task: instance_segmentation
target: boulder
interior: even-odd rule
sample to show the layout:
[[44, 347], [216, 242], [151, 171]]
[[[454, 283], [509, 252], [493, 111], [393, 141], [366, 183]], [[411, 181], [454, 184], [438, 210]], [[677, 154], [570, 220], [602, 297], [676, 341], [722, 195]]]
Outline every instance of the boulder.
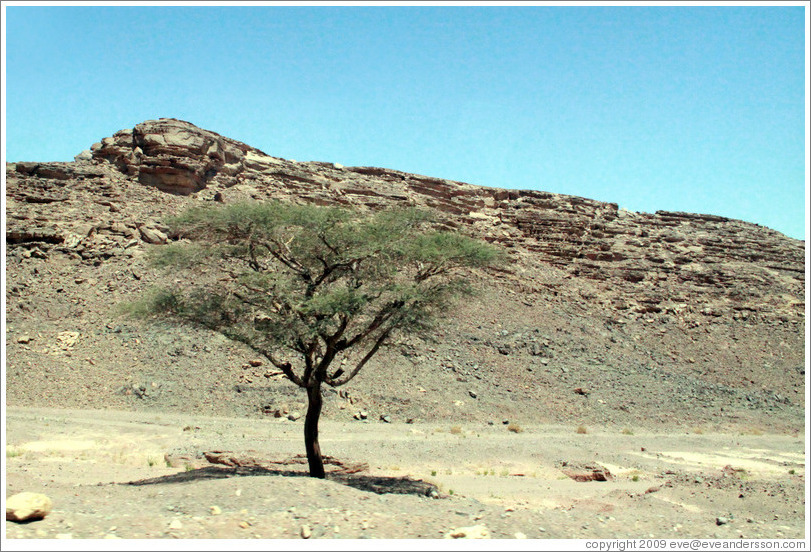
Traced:
[[588, 482], [593, 481], [604, 482], [613, 480], [613, 476], [608, 469], [595, 463], [590, 463], [582, 464], [563, 461], [557, 463], [557, 466], [565, 475], [578, 482]]
[[52, 509], [52, 500], [47, 496], [41, 493], [23, 492], [11, 496], [7, 499], [6, 506], [6, 520], [20, 522], [36, 520], [42, 519], [50, 513]]

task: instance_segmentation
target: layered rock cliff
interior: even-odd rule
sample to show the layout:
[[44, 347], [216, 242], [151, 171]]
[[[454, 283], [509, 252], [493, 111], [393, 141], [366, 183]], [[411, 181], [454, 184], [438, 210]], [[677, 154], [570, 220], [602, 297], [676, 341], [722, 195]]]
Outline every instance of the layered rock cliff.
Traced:
[[[640, 313], [689, 313], [746, 318], [753, 315], [795, 320], [804, 317], [804, 243], [763, 227], [718, 216], [659, 211], [654, 214], [628, 212], [614, 204], [547, 192], [488, 188], [374, 167], [345, 167], [332, 163], [301, 163], [269, 156], [259, 150], [176, 119], [159, 119], [122, 130], [96, 144], [75, 163], [17, 163], [10, 175], [33, 180], [25, 189], [10, 188], [10, 199], [31, 204], [61, 200], [32, 194], [40, 182], [74, 179], [89, 181], [113, 174], [168, 193], [226, 201], [233, 197], [269, 197], [371, 208], [408, 204], [425, 206], [439, 211], [447, 224], [508, 247], [520, 261], [515, 274], [530, 287], [543, 283], [534, 281], [531, 268], [540, 264], [558, 268], [575, 278], [594, 280], [603, 293], [599, 300], [617, 309]], [[53, 243], [61, 230], [14, 223], [16, 213], [12, 209], [8, 239], [13, 243], [32, 240]]]

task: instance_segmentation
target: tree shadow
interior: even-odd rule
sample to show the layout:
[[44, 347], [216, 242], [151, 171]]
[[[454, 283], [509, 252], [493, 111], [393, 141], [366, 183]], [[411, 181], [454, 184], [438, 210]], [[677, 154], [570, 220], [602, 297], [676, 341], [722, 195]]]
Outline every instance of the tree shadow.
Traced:
[[[297, 477], [309, 477], [308, 473], [303, 470], [256, 467], [230, 467], [208, 466], [173, 474], [127, 482], [120, 485], [139, 486], [169, 484], [190, 483], [198, 481], [230, 478], [235, 477], [268, 476]], [[363, 491], [378, 494], [405, 494], [435, 497], [439, 497], [440, 493], [435, 485], [406, 476], [402, 477], [374, 476], [352, 473], [327, 473], [326, 479]]]

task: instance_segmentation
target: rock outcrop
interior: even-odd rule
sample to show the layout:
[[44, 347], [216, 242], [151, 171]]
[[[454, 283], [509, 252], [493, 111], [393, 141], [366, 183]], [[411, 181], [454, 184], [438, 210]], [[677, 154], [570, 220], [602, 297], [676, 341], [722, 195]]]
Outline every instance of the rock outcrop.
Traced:
[[110, 162], [126, 174], [134, 177], [143, 184], [153, 186], [167, 192], [186, 195], [199, 191], [218, 175], [233, 176], [244, 170], [243, 162], [249, 166], [260, 164], [265, 158], [272, 159], [261, 152], [242, 143], [199, 128], [188, 123], [174, 119], [161, 119], [143, 122], [130, 129], [124, 129], [92, 146], [90, 151], [93, 160]]
[[[11, 220], [6, 241], [13, 244], [74, 245], [88, 237], [86, 228], [70, 228], [70, 222], [57, 228], [33, 224], [16, 225], [17, 203], [42, 205], [67, 200], [65, 181], [84, 182], [107, 179], [95, 192], [108, 188], [110, 179], [123, 179], [177, 195], [196, 195], [202, 199], [221, 201], [274, 198], [375, 209], [393, 205], [417, 205], [437, 210], [446, 225], [510, 248], [519, 263], [506, 271], [528, 288], [560, 285], [537, 280], [536, 266], [556, 267], [573, 278], [590, 280], [598, 287], [594, 299], [619, 311], [681, 315], [749, 317], [759, 315], [798, 320], [804, 316], [804, 243], [758, 225], [716, 216], [662, 211], [653, 214], [629, 212], [613, 204], [549, 192], [488, 188], [375, 167], [348, 167], [326, 162], [296, 162], [273, 157], [247, 145], [173, 118], [143, 122], [92, 145], [92, 163], [85, 158], [74, 163], [16, 163], [12, 183], [22, 178], [26, 186], [10, 186]], [[155, 221], [119, 222], [113, 233], [153, 244], [165, 243], [168, 238]], [[111, 197], [110, 212], [117, 208]]]

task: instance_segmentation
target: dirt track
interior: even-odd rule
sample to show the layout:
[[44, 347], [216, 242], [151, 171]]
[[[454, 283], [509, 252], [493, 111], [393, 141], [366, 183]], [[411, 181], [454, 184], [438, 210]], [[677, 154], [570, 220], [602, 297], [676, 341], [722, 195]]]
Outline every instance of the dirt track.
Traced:
[[[274, 470], [225, 468], [194, 457], [202, 451], [225, 450], [247, 457], [285, 459], [302, 452], [301, 422], [118, 412], [8, 408], [7, 413], [7, 496], [22, 491], [44, 492], [52, 498], [55, 510], [44, 520], [26, 524], [6, 522], [7, 538], [300, 538], [303, 533], [311, 538], [441, 538], [453, 528], [485, 524], [493, 538], [650, 538], [804, 538], [805, 441], [801, 435], [598, 433], [577, 434], [571, 427], [526, 427], [518, 434], [503, 426], [324, 422], [321, 428], [323, 453], [347, 463], [367, 462], [368, 471], [323, 482], [299, 476], [300, 464]], [[608, 481], [577, 482], [563, 472], [591, 473], [586, 464], [611, 473]], [[430, 498], [411, 479], [436, 484], [442, 498]], [[178, 465], [167, 467], [166, 455]]]

